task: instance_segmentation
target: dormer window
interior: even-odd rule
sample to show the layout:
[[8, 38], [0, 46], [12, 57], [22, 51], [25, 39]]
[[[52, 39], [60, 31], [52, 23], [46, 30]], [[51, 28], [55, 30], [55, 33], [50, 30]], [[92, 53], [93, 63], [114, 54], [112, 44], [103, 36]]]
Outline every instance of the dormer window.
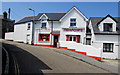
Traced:
[[46, 23], [42, 23], [41, 29], [42, 28], [46, 28]]
[[103, 31], [108, 32], [112, 32], [113, 28], [113, 24], [111, 23], [104, 23], [104, 27]]
[[76, 25], [76, 20], [77, 19], [73, 18], [71, 19], [70, 20], [70, 27], [75, 27]]

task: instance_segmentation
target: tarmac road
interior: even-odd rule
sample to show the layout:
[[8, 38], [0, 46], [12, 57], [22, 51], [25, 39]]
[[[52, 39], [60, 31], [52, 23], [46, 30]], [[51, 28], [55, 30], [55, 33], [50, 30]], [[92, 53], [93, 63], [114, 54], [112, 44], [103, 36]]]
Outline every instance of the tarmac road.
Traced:
[[[96, 73], [98, 75], [97, 73], [109, 73], [109, 72], [99, 68], [91, 65], [87, 63], [83, 62], [79, 60], [65, 55], [60, 53], [58, 53], [53, 50], [46, 48], [38, 46], [33, 46], [20, 43], [13, 42], [9, 41], [3, 41], [3, 45], [7, 50], [10, 56], [10, 73], [14, 74], [15, 73], [20, 73], [17, 75], [25, 74], [23, 73], [34, 75], [39, 75], [51, 73], [79, 73], [79, 74], [86, 73]], [[62, 74], [64, 75], [66, 74]]]

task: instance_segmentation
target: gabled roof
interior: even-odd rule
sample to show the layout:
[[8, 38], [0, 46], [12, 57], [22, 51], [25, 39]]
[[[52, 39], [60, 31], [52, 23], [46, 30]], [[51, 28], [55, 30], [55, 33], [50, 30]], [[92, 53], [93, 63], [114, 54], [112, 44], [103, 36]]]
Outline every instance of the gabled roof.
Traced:
[[95, 33], [98, 32], [99, 32], [99, 30], [97, 24], [99, 22], [104, 18], [102, 17], [90, 17], [90, 20], [92, 24], [93, 29]]
[[59, 21], [66, 13], [39, 13], [37, 17], [35, 18], [37, 19], [41, 18], [39, 17], [42, 16], [44, 14], [50, 19], [47, 20]]
[[117, 24], [118, 21], [110, 15], [108, 14], [107, 16], [102, 19], [102, 20], [97, 23], [98, 24], [99, 24], [105, 19], [108, 17], [109, 17], [115, 21]]
[[15, 23], [16, 24], [18, 24], [28, 22], [32, 21], [34, 16], [29, 16], [25, 17]]
[[60, 20], [60, 21], [66, 16], [74, 9], [87, 21], [88, 21], [87, 17], [75, 6], [74, 6], [63, 16]]
[[[35, 15], [35, 20], [39, 20], [40, 17], [44, 14], [48, 17], [48, 21], [60, 21], [60, 19], [65, 17], [71, 10], [76, 9], [82, 16], [86, 21], [87, 19], [83, 13], [82, 14], [80, 10], [78, 10], [74, 5], [68, 12], [60, 13], [39, 13], [36, 17]], [[33, 16], [27, 16], [29, 17], [24, 17], [24, 18], [16, 22], [16, 24], [18, 24], [32, 21], [33, 20]]]
[[[39, 20], [40, 17], [44, 14], [50, 19], [47, 20], [51, 21], [49, 20], [55, 21], [59, 21], [61, 18], [62, 17], [67, 13], [40, 13], [36, 16], [35, 15], [35, 20]], [[32, 21], [33, 20], [33, 16], [27, 16], [29, 17], [24, 17], [24, 18], [16, 22], [16, 24], [18, 24]]]
[[100, 32], [99, 27], [98, 29], [98, 24], [103, 21], [106, 17], [109, 17], [107, 16], [105, 17], [90, 17], [90, 20], [92, 24], [93, 30], [95, 34], [120, 34], [119, 31], [120, 33], [120, 25], [118, 23], [120, 22], [117, 20], [120, 20], [120, 17], [112, 17], [112, 18], [117, 24], [117, 33], [113, 32]]

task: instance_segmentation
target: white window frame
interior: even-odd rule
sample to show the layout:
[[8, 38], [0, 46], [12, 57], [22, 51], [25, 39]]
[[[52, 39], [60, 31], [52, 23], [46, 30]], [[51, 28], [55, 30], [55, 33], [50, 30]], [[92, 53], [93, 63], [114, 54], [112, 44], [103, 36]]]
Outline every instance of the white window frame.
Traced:
[[[69, 40], [71, 41], [77, 42], [76, 41], [76, 36], [74, 35], [68, 35], [73, 38], [71, 39], [73, 40]], [[74, 37], [75, 37], [75, 41], [74, 41]]]

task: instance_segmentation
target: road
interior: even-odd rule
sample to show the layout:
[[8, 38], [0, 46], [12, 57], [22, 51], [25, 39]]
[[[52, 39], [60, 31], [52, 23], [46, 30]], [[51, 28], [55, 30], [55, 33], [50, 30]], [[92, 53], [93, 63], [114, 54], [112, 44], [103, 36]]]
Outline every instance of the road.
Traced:
[[21, 74], [26, 73], [32, 74], [34, 75], [38, 75], [42, 74], [40, 75], [47, 73], [109, 73], [109, 72], [99, 68], [91, 65], [87, 63], [83, 62], [79, 60], [68, 56], [57, 52], [48, 48], [44, 48], [44, 47], [28, 45], [20, 43], [13, 42], [9, 41], [3, 41], [3, 47], [5, 47], [8, 52], [9, 53], [11, 62], [10, 63], [10, 73], [15, 73], [13, 72], [17, 73], [17, 72]]

